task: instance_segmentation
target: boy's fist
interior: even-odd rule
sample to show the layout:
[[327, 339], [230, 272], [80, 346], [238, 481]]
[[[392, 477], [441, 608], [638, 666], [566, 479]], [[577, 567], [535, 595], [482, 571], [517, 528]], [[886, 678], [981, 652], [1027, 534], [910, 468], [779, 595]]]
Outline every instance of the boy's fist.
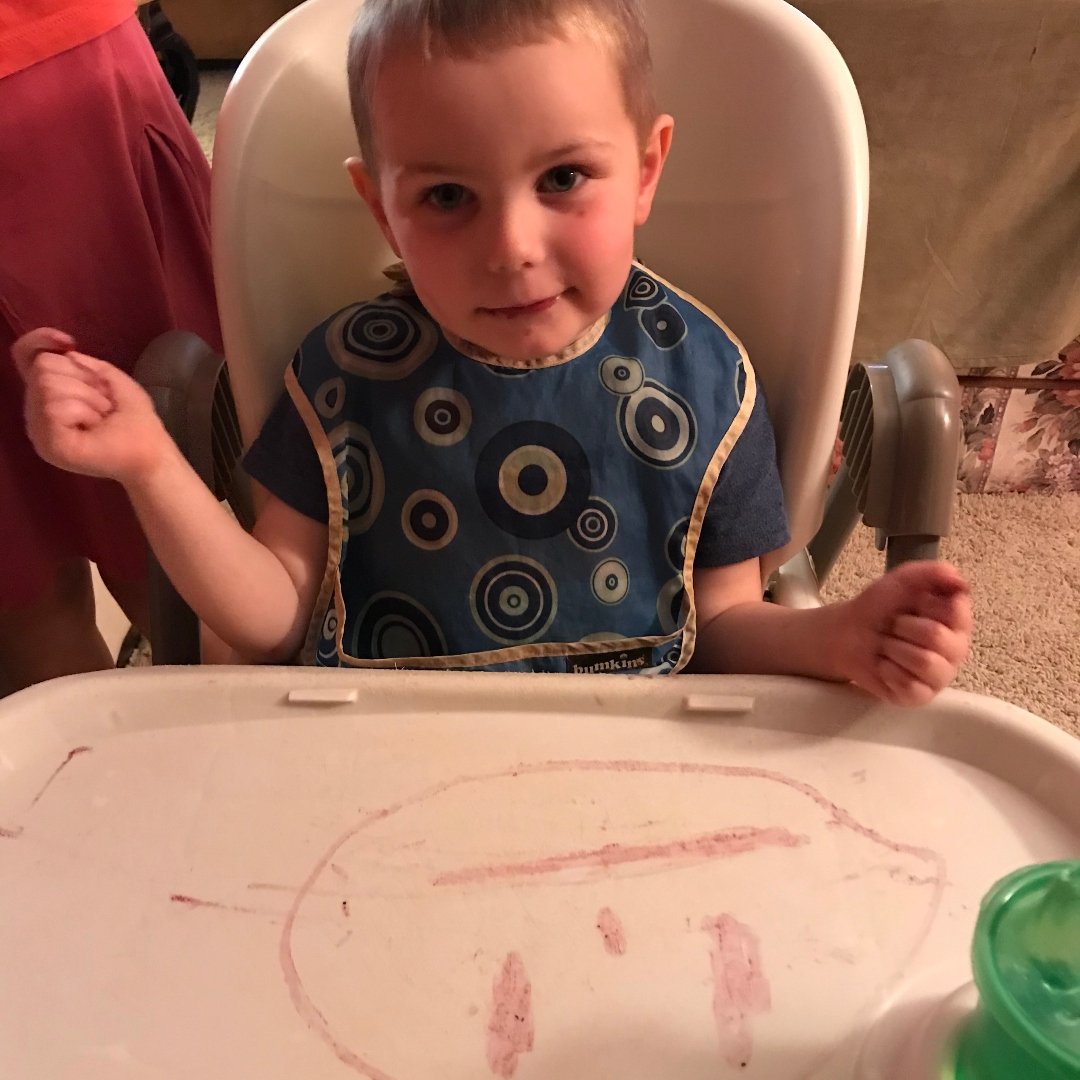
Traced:
[[116, 366], [75, 351], [73, 338], [61, 331], [42, 327], [23, 336], [12, 347], [13, 360], [26, 385], [24, 415], [28, 436], [41, 458], [60, 468], [87, 475], [106, 477], [125, 482], [136, 480], [156, 466], [168, 441], [148, 394]]
[[846, 668], [851, 681], [889, 702], [906, 705], [924, 705], [953, 680], [969, 649], [972, 623], [968, 584], [954, 567], [942, 562], [922, 561], [903, 564], [874, 582], [849, 602]]

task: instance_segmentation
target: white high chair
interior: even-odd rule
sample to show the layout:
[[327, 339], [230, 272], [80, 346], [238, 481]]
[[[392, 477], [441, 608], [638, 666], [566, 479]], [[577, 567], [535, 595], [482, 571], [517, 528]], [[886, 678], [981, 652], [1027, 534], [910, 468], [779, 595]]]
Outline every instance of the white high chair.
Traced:
[[[675, 1080], [932, 1080], [948, 1075], [950, 1037], [972, 1008], [969, 950], [979, 899], [1006, 872], [1080, 851], [1080, 742], [1006, 703], [949, 690], [916, 712], [887, 705], [851, 688], [798, 679], [731, 676], [634, 677], [157, 666], [55, 680], [0, 703], [0, 1076], [31, 1080], [196, 1076], [206, 1080], [456, 1080], [460, 1078]], [[947, 525], [955, 456], [955, 382], [928, 348], [910, 344], [851, 376], [843, 423], [851, 474], [832, 486], [839, 520], [810, 558], [799, 553], [817, 526], [855, 319], [866, 210], [866, 143], [857, 98], [837, 54], [813, 25], [779, 0], [651, 0], [662, 105], [678, 114], [678, 141], [641, 256], [719, 310], [746, 343], [770, 395], [794, 537], [789, 559], [772, 585], [777, 600], [812, 603], [818, 575], [857, 508], [886, 534], [892, 560], [929, 548]], [[244, 435], [255, 434], [299, 337], [330, 310], [381, 286], [382, 248], [340, 166], [354, 144], [344, 104], [343, 43], [354, 0], [311, 0], [269, 31], [245, 62], [224, 104], [215, 156], [215, 246], [225, 337]], [[204, 477], [225, 488], [240, 442], [221, 361], [193, 339], [175, 336], [150, 350], [142, 374]], [[182, 623], [158, 624], [156, 658], [198, 659]]]
[[[813, 22], [780, 0], [654, 0], [647, 4], [660, 106], [677, 117], [674, 147], [637, 253], [647, 265], [716, 310], [742, 340], [767, 392], [792, 540], [770, 563], [772, 599], [792, 606], [818, 603], [817, 588], [859, 514], [877, 531], [889, 565], [913, 557], [933, 557], [950, 521], [959, 439], [957, 382], [946, 358], [924, 342], [908, 342], [851, 375], [844, 425], [845, 461], [822, 531], [822, 505], [849, 366], [863, 264], [867, 208], [867, 139], [856, 90], [839, 54]], [[218, 123], [213, 175], [213, 247], [224, 342], [243, 442], [251, 442], [282, 387], [282, 373], [305, 332], [335, 310], [388, 287], [381, 270], [395, 259], [349, 182], [342, 162], [357, 151], [344, 74], [346, 39], [359, 0], [309, 0], [269, 30], [246, 57], [226, 95]], [[173, 431], [206, 477], [223, 491], [238, 444], [221, 391], [212, 435], [207, 404], [222, 363], [188, 340], [183, 378], [152, 348], [138, 373], [173, 419]], [[194, 623], [160, 575], [153, 652], [162, 663], [197, 660]]]

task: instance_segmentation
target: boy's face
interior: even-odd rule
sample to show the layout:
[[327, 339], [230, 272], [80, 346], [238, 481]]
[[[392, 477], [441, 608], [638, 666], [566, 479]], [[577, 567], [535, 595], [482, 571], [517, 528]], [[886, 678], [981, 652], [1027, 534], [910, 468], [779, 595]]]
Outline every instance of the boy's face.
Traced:
[[508, 47], [477, 59], [435, 58], [424, 63], [417, 54], [399, 48], [386, 54], [374, 83], [371, 110], [379, 166], [376, 180], [357, 161], [349, 164], [353, 179], [407, 269], [420, 300], [443, 328], [501, 357], [519, 361], [556, 352], [568, 346], [612, 306], [624, 285], [632, 261], [634, 229], [646, 220], [671, 136], [671, 117], [657, 119], [643, 153], [636, 130], [626, 110], [615, 66], [604, 49], [592, 40], [551, 40], [538, 44]]

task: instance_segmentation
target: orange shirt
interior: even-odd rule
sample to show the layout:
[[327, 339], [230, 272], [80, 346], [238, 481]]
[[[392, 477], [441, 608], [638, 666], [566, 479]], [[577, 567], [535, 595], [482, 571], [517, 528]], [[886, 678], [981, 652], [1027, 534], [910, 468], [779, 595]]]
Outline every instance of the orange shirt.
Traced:
[[0, 0], [0, 78], [14, 73], [38, 62], [82, 44], [114, 28], [134, 14], [137, 0]]

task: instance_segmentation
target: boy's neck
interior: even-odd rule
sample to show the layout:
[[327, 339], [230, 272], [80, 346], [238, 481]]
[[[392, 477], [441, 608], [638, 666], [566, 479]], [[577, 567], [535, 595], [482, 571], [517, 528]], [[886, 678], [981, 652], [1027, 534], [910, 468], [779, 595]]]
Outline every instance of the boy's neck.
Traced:
[[[521, 360], [510, 359], [491, 352], [478, 345], [456, 335], [439, 325], [439, 329], [450, 345], [459, 352], [470, 359], [493, 366], [528, 370], [556, 366], [570, 361], [587, 352], [601, 337], [610, 320], [610, 311], [605, 313], [576, 338], [559, 351], [543, 356]], [[410, 295], [415, 295], [407, 270], [403, 262], [399, 261], [385, 268], [382, 273], [394, 284], [392, 291], [406, 292]]]

